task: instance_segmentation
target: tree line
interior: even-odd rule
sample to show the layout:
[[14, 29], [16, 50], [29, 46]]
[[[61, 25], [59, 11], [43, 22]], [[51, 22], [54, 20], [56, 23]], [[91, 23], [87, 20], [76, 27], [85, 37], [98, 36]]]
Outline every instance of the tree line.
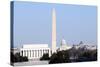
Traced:
[[45, 54], [39, 59], [42, 60], [48, 60], [49, 62], [49, 64], [60, 63], [65, 63], [78, 62], [92, 61], [96, 61], [97, 59], [97, 49], [93, 50], [88, 50], [83, 48], [75, 49], [73, 46], [71, 49], [67, 50], [57, 51], [55, 54], [54, 52], [50, 58], [49, 55], [50, 54]]

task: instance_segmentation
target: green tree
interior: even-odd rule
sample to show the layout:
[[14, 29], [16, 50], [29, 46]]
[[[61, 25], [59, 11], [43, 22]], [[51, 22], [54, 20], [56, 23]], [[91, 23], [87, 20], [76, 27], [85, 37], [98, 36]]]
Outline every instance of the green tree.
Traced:
[[49, 61], [50, 64], [57, 63], [63, 63], [70, 62], [69, 57], [69, 51], [65, 50], [67, 51], [58, 51], [58, 52], [53, 54], [50, 59], [50, 63]]
[[39, 59], [42, 60], [50, 60], [49, 54], [47, 53], [46, 54], [42, 54], [44, 55]]
[[11, 51], [11, 63], [18, 62], [23, 62], [28, 61], [28, 57], [24, 56], [25, 57], [21, 56], [20, 57], [20, 53], [13, 54]]

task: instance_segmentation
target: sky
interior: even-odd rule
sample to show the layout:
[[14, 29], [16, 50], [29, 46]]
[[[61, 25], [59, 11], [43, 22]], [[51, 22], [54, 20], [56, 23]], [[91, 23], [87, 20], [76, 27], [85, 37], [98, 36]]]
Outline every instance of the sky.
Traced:
[[55, 8], [56, 14], [56, 21], [57, 39], [57, 46], [59, 47], [60, 44], [62, 39], [65, 39], [68, 46], [69, 45], [77, 44], [81, 41], [83, 41], [83, 43], [85, 43], [97, 45], [97, 7], [95, 6], [78, 5], [70, 4], [62, 4], [48, 3], [30, 2], [19, 1], [15, 1], [13, 7], [14, 5], [14, 20], [13, 24], [14, 28], [13, 27], [14, 43], [14, 47], [22, 47], [22, 45], [27, 44], [48, 44], [50, 48], [51, 47], [52, 39], [51, 41], [52, 33], [52, 9]]

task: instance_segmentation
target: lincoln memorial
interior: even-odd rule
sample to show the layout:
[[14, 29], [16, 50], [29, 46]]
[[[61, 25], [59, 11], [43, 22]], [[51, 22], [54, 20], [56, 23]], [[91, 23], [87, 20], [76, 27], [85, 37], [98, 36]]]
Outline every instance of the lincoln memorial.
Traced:
[[51, 51], [49, 47], [48, 48], [48, 44], [25, 44], [24, 43], [23, 48], [20, 49], [20, 54], [21, 56], [25, 56], [29, 58], [27, 59], [41, 59], [39, 58], [43, 56], [43, 54], [48, 53], [50, 57], [51, 53]]

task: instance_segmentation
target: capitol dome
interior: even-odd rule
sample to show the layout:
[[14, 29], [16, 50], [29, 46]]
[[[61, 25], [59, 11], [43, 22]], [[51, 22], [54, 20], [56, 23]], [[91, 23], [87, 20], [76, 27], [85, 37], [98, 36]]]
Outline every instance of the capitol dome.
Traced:
[[60, 46], [59, 51], [66, 50], [70, 49], [71, 47], [72, 46], [68, 46], [68, 43], [67, 45], [66, 40], [62, 39], [61, 42]]
[[66, 42], [66, 40], [62, 39], [61, 42], [61, 46], [66, 45], [67, 45]]

